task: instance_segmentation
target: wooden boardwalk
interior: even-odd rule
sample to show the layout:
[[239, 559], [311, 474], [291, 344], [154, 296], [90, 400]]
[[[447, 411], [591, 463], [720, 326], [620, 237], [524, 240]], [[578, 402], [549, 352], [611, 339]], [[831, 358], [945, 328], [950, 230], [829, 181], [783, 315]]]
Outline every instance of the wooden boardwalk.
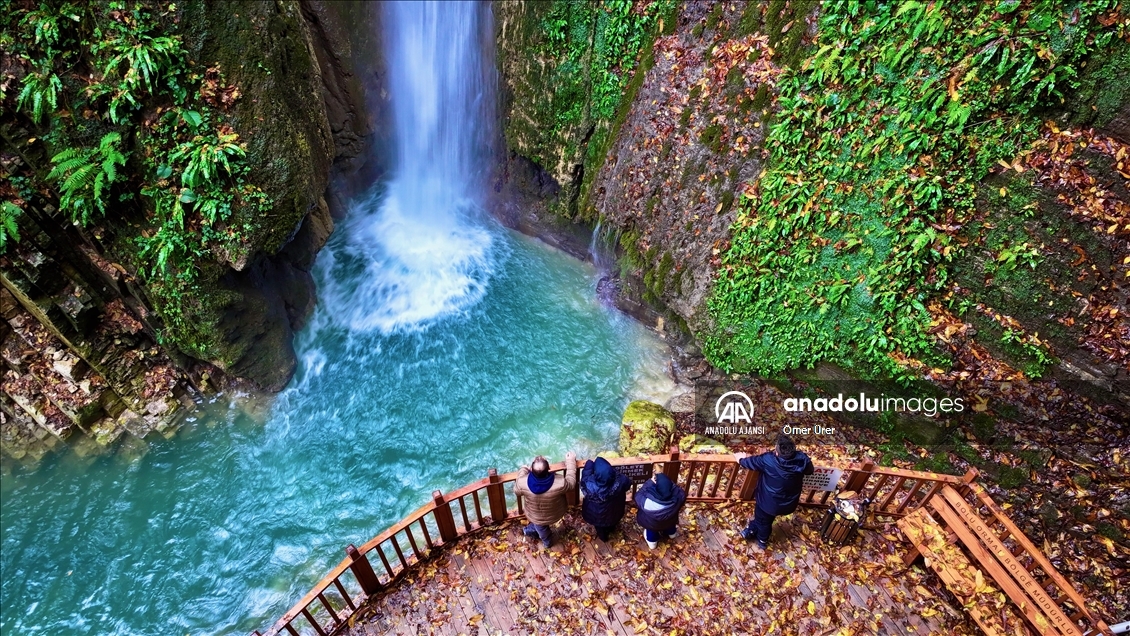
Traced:
[[753, 511], [752, 503], [687, 504], [677, 538], [649, 551], [630, 509], [622, 530], [608, 545], [599, 541], [574, 510], [557, 528], [557, 541], [549, 550], [521, 535], [521, 522], [509, 521], [441, 550], [360, 610], [342, 633], [351, 636], [394, 634], [671, 634], [956, 635], [979, 633], [960, 609], [949, 604], [938, 580], [916, 567], [905, 571], [901, 558], [907, 548], [892, 525], [866, 531], [857, 545], [841, 548], [824, 545], [817, 534], [823, 511], [804, 509], [777, 523], [768, 554], [757, 553], [735, 533]]

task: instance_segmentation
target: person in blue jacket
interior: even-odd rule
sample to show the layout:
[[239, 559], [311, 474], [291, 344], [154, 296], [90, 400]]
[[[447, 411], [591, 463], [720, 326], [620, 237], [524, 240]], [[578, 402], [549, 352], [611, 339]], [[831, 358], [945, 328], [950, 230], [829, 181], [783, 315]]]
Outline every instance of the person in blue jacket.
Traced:
[[584, 466], [580, 486], [583, 497], [581, 506], [582, 516], [585, 521], [593, 526], [598, 536], [602, 541], [607, 542], [612, 531], [616, 529], [625, 513], [626, 501], [625, 496], [631, 486], [631, 480], [626, 476], [618, 472], [606, 459], [599, 457], [595, 460], [587, 460]]
[[742, 453], [734, 454], [743, 468], [760, 472], [760, 477], [756, 487], [754, 516], [740, 533], [746, 541], [756, 541], [759, 550], [766, 550], [776, 517], [793, 513], [798, 505], [804, 476], [813, 474], [814, 467], [809, 457], [797, 449], [793, 440], [784, 434], [777, 437], [775, 450], [751, 457]]
[[664, 473], [658, 473], [638, 488], [634, 499], [637, 507], [637, 521], [645, 531], [645, 539], [650, 549], [656, 549], [660, 537], [672, 538], [676, 536], [679, 514], [686, 501], [686, 494], [683, 488], [673, 483]]

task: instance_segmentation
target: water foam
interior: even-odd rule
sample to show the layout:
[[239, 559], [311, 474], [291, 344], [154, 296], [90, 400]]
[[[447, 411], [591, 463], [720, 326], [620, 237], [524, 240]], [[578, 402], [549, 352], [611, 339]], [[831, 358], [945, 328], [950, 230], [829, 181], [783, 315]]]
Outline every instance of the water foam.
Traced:
[[392, 111], [395, 124], [395, 166], [392, 180], [354, 204], [347, 223], [351, 225], [348, 243], [328, 260], [333, 275], [322, 276], [322, 297], [329, 303], [333, 322], [352, 331], [388, 334], [423, 329], [438, 320], [465, 311], [483, 299], [495, 268], [494, 229], [479, 211], [489, 147], [493, 69], [483, 58], [481, 40], [491, 34], [489, 12], [473, 3], [389, 3], [382, 6]]
[[328, 305], [326, 314], [334, 323], [351, 331], [393, 333], [422, 329], [437, 320], [469, 309], [482, 299], [497, 265], [492, 232], [488, 225], [469, 214], [473, 204], [466, 200], [454, 200], [446, 204], [429, 197], [440, 209], [420, 209], [407, 206], [414, 184], [394, 180], [385, 191], [379, 191], [356, 203], [347, 222], [350, 226], [345, 243], [328, 246], [331, 256], [319, 276], [319, 287], [323, 301]]

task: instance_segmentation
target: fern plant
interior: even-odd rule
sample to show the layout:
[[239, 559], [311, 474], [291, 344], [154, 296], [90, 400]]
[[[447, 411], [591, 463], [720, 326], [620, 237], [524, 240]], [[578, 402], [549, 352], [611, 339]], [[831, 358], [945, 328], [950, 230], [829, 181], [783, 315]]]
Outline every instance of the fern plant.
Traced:
[[0, 254], [6, 253], [9, 237], [18, 242], [20, 239], [18, 231], [17, 218], [24, 212], [21, 208], [15, 204], [9, 201], [0, 202]]
[[111, 39], [96, 46], [94, 52], [99, 55], [108, 55], [101, 68], [104, 78], [92, 96], [97, 97], [109, 93], [111, 97], [107, 114], [115, 124], [123, 123], [146, 95], [156, 93], [162, 80], [173, 93], [178, 104], [186, 97], [186, 91], [177, 81], [175, 71], [185, 54], [179, 39], [172, 36], [153, 37], [147, 34], [124, 30], [115, 34]]
[[125, 165], [128, 156], [121, 151], [121, 135], [115, 131], [103, 136], [97, 148], [68, 148], [52, 157], [54, 166], [47, 178], [57, 182], [61, 195], [60, 206], [74, 222], [86, 225], [95, 211], [106, 214], [106, 196], [109, 192], [109, 188], [118, 178], [117, 168]]
[[56, 109], [59, 95], [62, 91], [61, 81], [58, 76], [48, 71], [37, 71], [25, 76], [22, 90], [18, 96], [17, 107], [29, 113], [37, 125], [41, 122], [45, 114]]

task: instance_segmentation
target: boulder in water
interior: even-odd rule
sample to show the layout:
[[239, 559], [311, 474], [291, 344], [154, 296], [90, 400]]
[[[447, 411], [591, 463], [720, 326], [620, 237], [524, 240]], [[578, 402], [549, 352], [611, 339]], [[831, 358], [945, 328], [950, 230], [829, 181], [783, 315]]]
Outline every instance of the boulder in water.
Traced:
[[667, 452], [675, 429], [674, 415], [662, 406], [648, 401], [634, 401], [627, 406], [622, 418], [619, 446], [621, 456], [631, 456], [657, 454]]

